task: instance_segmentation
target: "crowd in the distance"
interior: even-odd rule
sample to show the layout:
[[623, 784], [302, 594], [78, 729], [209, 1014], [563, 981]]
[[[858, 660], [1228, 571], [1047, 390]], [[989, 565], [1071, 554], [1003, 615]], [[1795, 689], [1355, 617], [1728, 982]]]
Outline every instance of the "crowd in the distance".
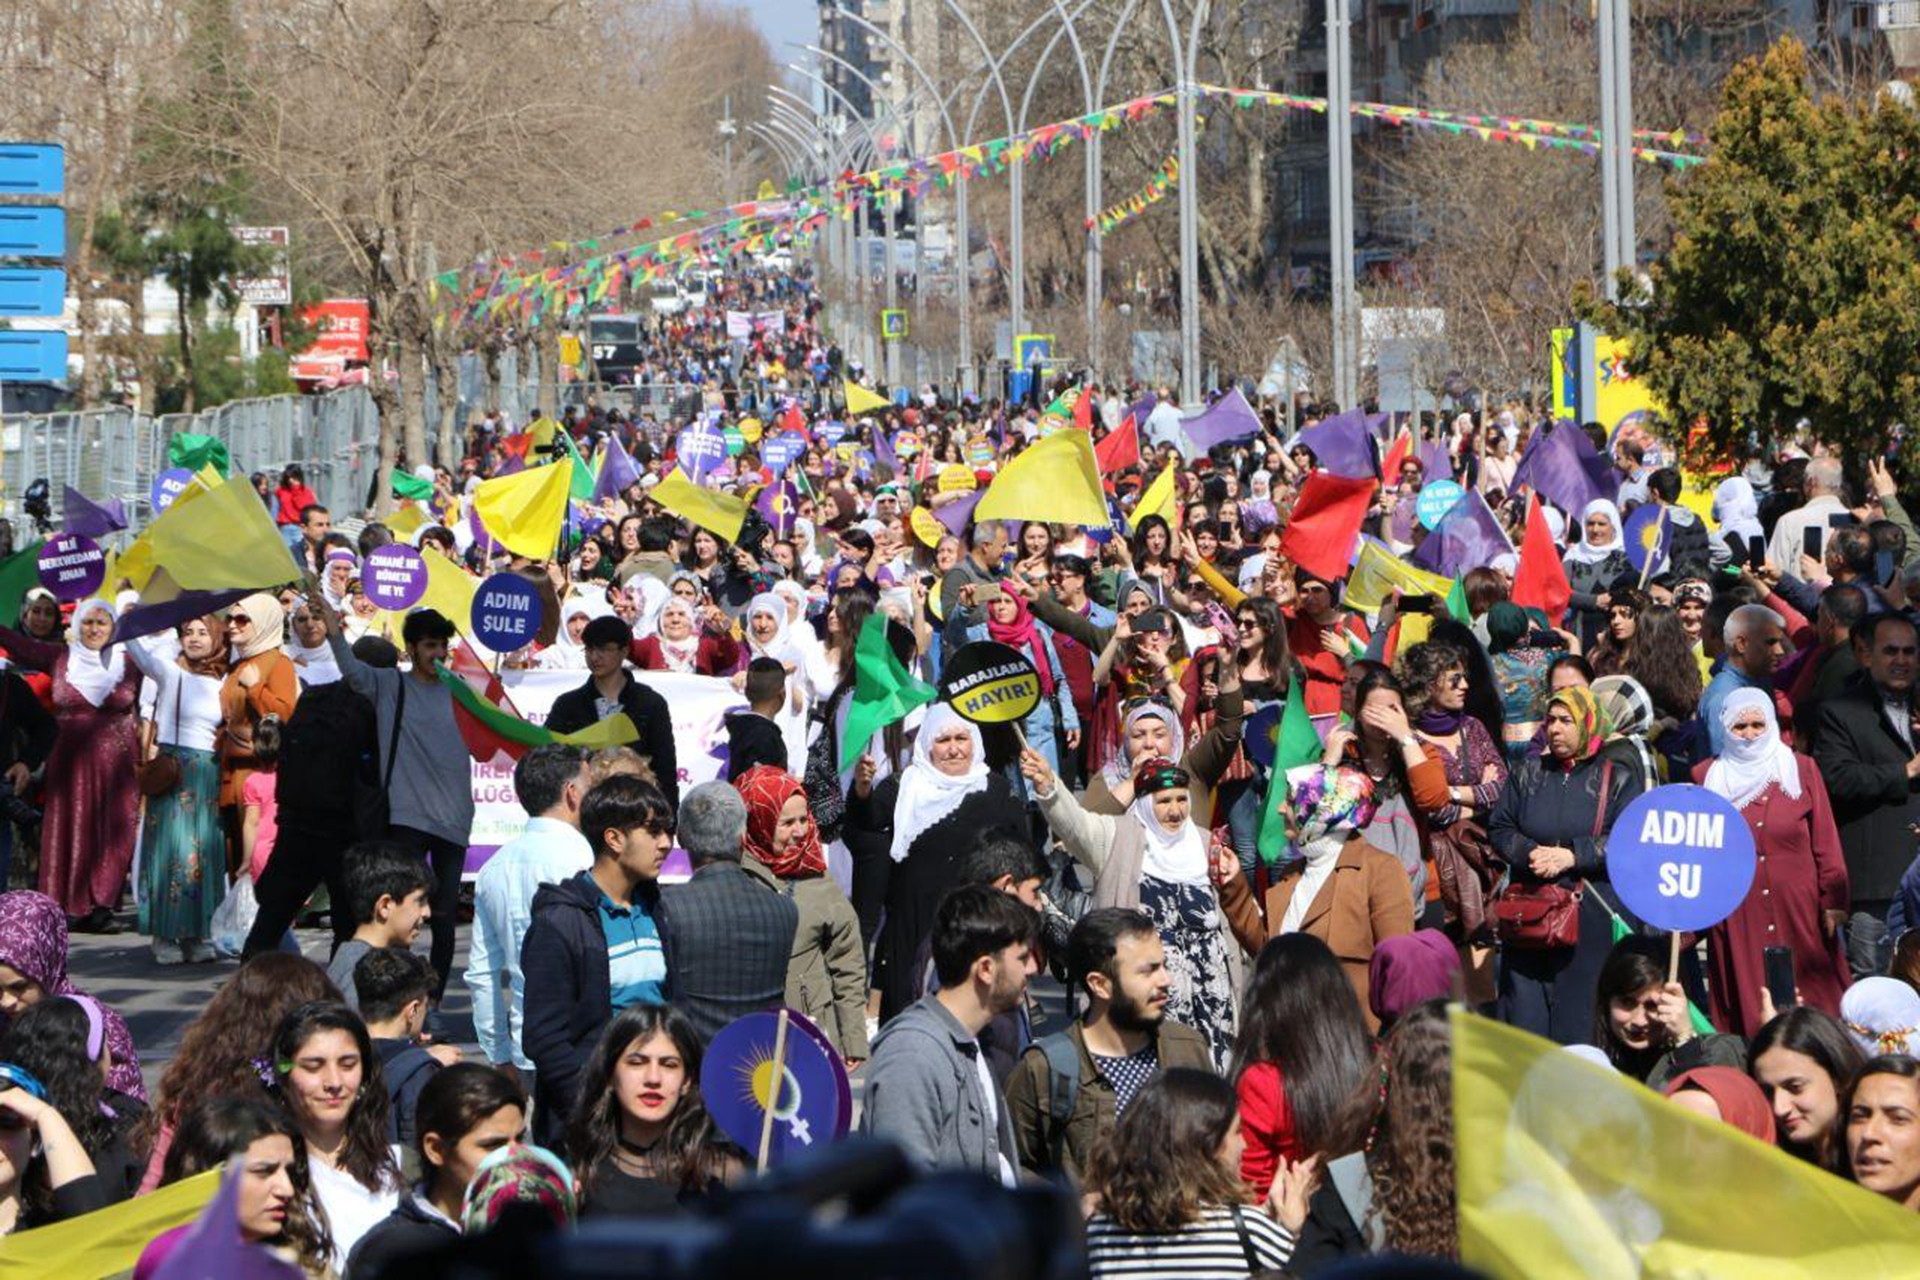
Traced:
[[[1452, 602], [1308, 573], [1282, 547], [1298, 494], [1319, 463], [1270, 406], [1250, 439], [1186, 450], [1172, 405], [1148, 389], [1084, 387], [1075, 423], [1044, 420], [1039, 403], [947, 402], [931, 390], [847, 424], [829, 394], [850, 369], [814, 327], [818, 299], [749, 271], [703, 311], [650, 325], [655, 377], [705, 382], [716, 422], [758, 429], [710, 478], [731, 491], [793, 481], [790, 501], [752, 514], [731, 542], [652, 501], [684, 425], [587, 410], [521, 429], [493, 414], [397, 518], [335, 522], [293, 469], [257, 482], [285, 529], [301, 579], [155, 637], [114, 645], [115, 604], [30, 595], [6, 646], [0, 761], [19, 800], [8, 828], [20, 890], [0, 897], [0, 1233], [71, 1218], [231, 1160], [242, 1168], [240, 1228], [317, 1275], [373, 1276], [532, 1202], [552, 1217], [683, 1214], [723, 1197], [757, 1162], [716, 1127], [700, 1097], [702, 1051], [737, 1016], [783, 1004], [815, 1023], [856, 1078], [862, 1130], [898, 1142], [919, 1166], [1064, 1181], [1081, 1196], [1094, 1275], [1303, 1273], [1370, 1252], [1457, 1258], [1448, 999], [1536, 1033], [1910, 1210], [1920, 1201], [1920, 708], [1914, 705], [1920, 545], [1886, 465], [1771, 447], [1716, 483], [1708, 526], [1650, 440], [1611, 441], [1618, 496], [1547, 514], [1571, 597], [1563, 618], [1514, 603], [1517, 555], [1462, 568]], [[542, 635], [507, 664], [579, 674], [545, 722], [567, 732], [625, 713], [639, 734], [627, 747], [526, 749], [512, 772], [526, 827], [478, 870], [467, 968], [453, 972], [474, 793], [453, 694], [433, 671], [469, 658], [462, 620], [419, 609], [394, 628], [360, 589], [364, 557], [409, 524], [408, 540], [476, 571], [521, 571], [546, 601]], [[1653, 786], [1692, 779], [1738, 807], [1759, 850], [1754, 886], [1729, 919], [1685, 943], [1671, 982], [1667, 939], [1637, 922], [1608, 880], [1608, 838], [1623, 807]], [[68, 980], [67, 930], [111, 930], [129, 878], [160, 963], [213, 962], [221, 901], [242, 883], [255, 902], [237, 971], [178, 970], [211, 992], [149, 1097], [125, 1022]], [[1525, 542], [1514, 464], [1550, 425], [1520, 406], [1406, 424], [1416, 445], [1381, 487], [1365, 528], [1396, 555], [1423, 542], [1417, 495], [1442, 468]], [[1105, 476], [1120, 528], [970, 520], [963, 500], [1048, 431], [1139, 432], [1139, 458]], [[635, 478], [588, 504], [551, 562], [506, 555], [470, 517], [473, 486], [551, 455], [557, 430], [590, 455], [617, 439]], [[1022, 725], [977, 725], [936, 701], [841, 749], [857, 690], [886, 664], [861, 638], [883, 636], [894, 664], [932, 683], [968, 642], [1009, 644], [1033, 662], [1042, 696]], [[727, 678], [746, 703], [691, 762], [655, 673]], [[1277, 736], [1296, 698], [1316, 733], [1268, 817]], [[1636, 506], [1669, 509], [1664, 558], [1634, 570], [1622, 536]], [[719, 313], [768, 297], [786, 325], [730, 352]], [[323, 888], [333, 946], [327, 966], [300, 958], [291, 936]], [[470, 994], [480, 1061], [462, 1061], [440, 1002], [456, 979]], [[1133, 511], [1143, 488], [1179, 457], [1174, 519]], [[1794, 1005], [1777, 1009], [1768, 978], [1774, 948], [1790, 957]], [[1069, 1006], [1045, 1019], [1030, 983], [1050, 971]], [[802, 435], [791, 469], [761, 465], [774, 433]], [[171, 1232], [149, 1246], [142, 1275], [179, 1242]], [[662, 880], [676, 844], [692, 874]]]

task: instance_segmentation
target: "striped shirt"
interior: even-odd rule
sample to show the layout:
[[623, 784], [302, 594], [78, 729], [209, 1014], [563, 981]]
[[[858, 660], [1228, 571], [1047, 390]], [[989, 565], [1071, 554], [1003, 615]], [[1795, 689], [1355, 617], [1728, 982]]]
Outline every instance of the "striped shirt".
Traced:
[[597, 914], [608, 949], [611, 1008], [616, 1012], [636, 1003], [664, 1004], [667, 967], [656, 923], [648, 907], [637, 898], [630, 908], [617, 906], [602, 892]]
[[[1125, 1231], [1104, 1213], [1096, 1213], [1087, 1224], [1087, 1244], [1090, 1276], [1097, 1280], [1109, 1277], [1154, 1277], [1158, 1280], [1238, 1280], [1263, 1271], [1285, 1269], [1294, 1251], [1296, 1237], [1259, 1208], [1216, 1206], [1203, 1211], [1197, 1220], [1174, 1232], [1137, 1234]], [[1245, 1231], [1244, 1241], [1235, 1223], [1236, 1212]]]

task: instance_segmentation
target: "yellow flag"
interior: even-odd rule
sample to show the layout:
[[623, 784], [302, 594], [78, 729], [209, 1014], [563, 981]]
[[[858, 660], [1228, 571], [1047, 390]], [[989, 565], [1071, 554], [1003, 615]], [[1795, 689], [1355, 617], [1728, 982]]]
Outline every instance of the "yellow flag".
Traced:
[[647, 496], [670, 511], [713, 533], [727, 542], [737, 541], [749, 507], [744, 499], [701, 486], [689, 480], [677, 466]]
[[145, 1246], [155, 1235], [194, 1221], [219, 1190], [221, 1174], [218, 1168], [168, 1185], [153, 1192], [67, 1221], [11, 1235], [0, 1252], [0, 1280], [53, 1280], [126, 1274], [132, 1270]]
[[573, 461], [564, 458], [559, 461], [483, 482], [473, 493], [473, 505], [485, 527], [495, 540], [515, 554], [542, 561], [552, 556], [559, 541], [566, 514], [572, 478]]
[[[421, 547], [421, 555], [427, 569], [428, 580], [426, 590], [415, 604], [414, 609], [431, 609], [450, 620], [463, 635], [470, 634], [472, 602], [480, 584], [477, 579], [435, 547]], [[400, 644], [405, 615], [402, 611], [383, 611], [376, 615], [371, 630]]]
[[417, 503], [409, 502], [402, 504], [394, 513], [383, 522], [396, 539], [410, 540], [413, 534], [430, 523], [428, 515]]
[[1076, 524], [1099, 529], [1111, 522], [1090, 437], [1083, 431], [1066, 431], [1041, 439], [1017, 456], [993, 479], [973, 512], [974, 520], [1019, 519]]
[[1147, 516], [1158, 515], [1172, 527], [1177, 526], [1176, 482], [1176, 464], [1170, 462], [1141, 495], [1132, 513], [1131, 522], [1136, 529]]
[[130, 578], [151, 576], [151, 567], [163, 569], [179, 586], [190, 591], [273, 587], [295, 580], [301, 575], [286, 545], [244, 474], [190, 498], [191, 487], [151, 524], [144, 537], [151, 555], [133, 553], [134, 565], [121, 571]]
[[1494, 1280], [1570, 1275], [1596, 1280], [1722, 1276], [1820, 1278], [1914, 1275], [1920, 1254], [1920, 1216], [1724, 1124], [1675, 1106], [1643, 1086], [1532, 1035], [1455, 1008], [1452, 1018], [1454, 1137], [1462, 1261]]
[[1374, 538], [1363, 538], [1361, 551], [1342, 595], [1342, 602], [1346, 607], [1368, 613], [1376, 611], [1395, 587], [1405, 594], [1429, 594], [1444, 599], [1452, 590], [1453, 580], [1415, 567], [1396, 557]]
[[878, 409], [887, 409], [893, 407], [890, 401], [850, 380], [843, 380], [843, 390], [847, 411], [851, 416]]

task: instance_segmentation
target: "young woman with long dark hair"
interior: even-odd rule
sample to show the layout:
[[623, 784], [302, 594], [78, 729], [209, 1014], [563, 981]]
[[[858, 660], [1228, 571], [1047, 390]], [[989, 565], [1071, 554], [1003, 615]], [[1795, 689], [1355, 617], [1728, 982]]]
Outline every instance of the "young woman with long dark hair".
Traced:
[[102, 1191], [109, 1203], [123, 1201], [135, 1193], [145, 1164], [144, 1151], [135, 1145], [146, 1108], [140, 1101], [106, 1088], [106, 1065], [110, 1058], [102, 1009], [88, 996], [62, 996], [42, 1001], [15, 1018], [0, 1041], [0, 1059], [26, 1070], [45, 1085], [50, 1103], [58, 1110], [81, 1143], [99, 1176]]
[[567, 1137], [567, 1155], [581, 1183], [581, 1217], [675, 1215], [744, 1168], [737, 1153], [715, 1127], [702, 1102], [698, 1087], [702, 1049], [698, 1036], [681, 1015], [661, 1005], [637, 1004], [622, 1010], [606, 1028], [581, 1074], [580, 1091]]
[[270, 1090], [300, 1134], [305, 1165], [332, 1239], [334, 1269], [341, 1270], [358, 1240], [397, 1208], [402, 1188], [397, 1153], [387, 1141], [389, 1098], [369, 1034], [359, 1015], [342, 1003], [318, 1001], [299, 1006], [284, 1016], [272, 1040], [267, 1068]]
[[1174, 1067], [1153, 1078], [1139, 1093], [1089, 1162], [1087, 1186], [1096, 1207], [1087, 1225], [1088, 1265], [1094, 1279], [1133, 1275], [1252, 1275], [1286, 1268], [1294, 1255], [1296, 1236], [1305, 1215], [1313, 1162], [1283, 1167], [1262, 1207], [1249, 1206], [1241, 1175], [1241, 1124], [1232, 1087], [1211, 1072]]
[[[282, 1110], [256, 1097], [215, 1097], [195, 1107], [183, 1117], [166, 1156], [162, 1186], [220, 1167], [230, 1161], [238, 1162], [240, 1173], [236, 1214], [241, 1239], [268, 1248], [315, 1280], [335, 1275], [331, 1267], [332, 1245], [301, 1156], [299, 1130]], [[194, 1227], [191, 1223], [162, 1233], [147, 1244], [134, 1269], [134, 1280], [148, 1280]]]
[[1738, 1035], [1698, 1034], [1693, 1028], [1685, 992], [1679, 983], [1667, 981], [1668, 955], [1665, 941], [1632, 936], [1618, 942], [1600, 969], [1593, 1009], [1593, 1044], [1602, 1049], [1618, 1071], [1661, 1093], [1677, 1075], [1697, 1067], [1724, 1066], [1746, 1069], [1745, 1043]]
[[1792, 1154], [1837, 1174], [1843, 1173], [1845, 1116], [1841, 1104], [1849, 1081], [1865, 1062], [1865, 1056], [1845, 1027], [1835, 1016], [1804, 1005], [1788, 1009], [1761, 1026], [1749, 1048], [1750, 1072], [1768, 1098], [1774, 1114], [1779, 1145]]
[[1272, 938], [1260, 951], [1243, 1004], [1229, 1077], [1236, 1082], [1245, 1147], [1240, 1166], [1243, 1179], [1255, 1196], [1265, 1197], [1280, 1166], [1325, 1151], [1337, 1113], [1368, 1072], [1371, 1056], [1366, 1022], [1352, 986], [1337, 958], [1321, 939], [1300, 932]]

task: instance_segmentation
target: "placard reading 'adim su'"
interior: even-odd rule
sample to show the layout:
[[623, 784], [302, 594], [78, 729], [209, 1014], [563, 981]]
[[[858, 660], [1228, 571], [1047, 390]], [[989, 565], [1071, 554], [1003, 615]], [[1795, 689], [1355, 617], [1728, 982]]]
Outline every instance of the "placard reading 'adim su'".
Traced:
[[1609, 832], [1606, 854], [1609, 879], [1625, 907], [1646, 923], [1671, 932], [1701, 931], [1719, 923], [1738, 909], [1752, 885], [1756, 867], [1753, 834], [1737, 808], [1716, 793], [1689, 783], [1654, 788], [1629, 803]]

